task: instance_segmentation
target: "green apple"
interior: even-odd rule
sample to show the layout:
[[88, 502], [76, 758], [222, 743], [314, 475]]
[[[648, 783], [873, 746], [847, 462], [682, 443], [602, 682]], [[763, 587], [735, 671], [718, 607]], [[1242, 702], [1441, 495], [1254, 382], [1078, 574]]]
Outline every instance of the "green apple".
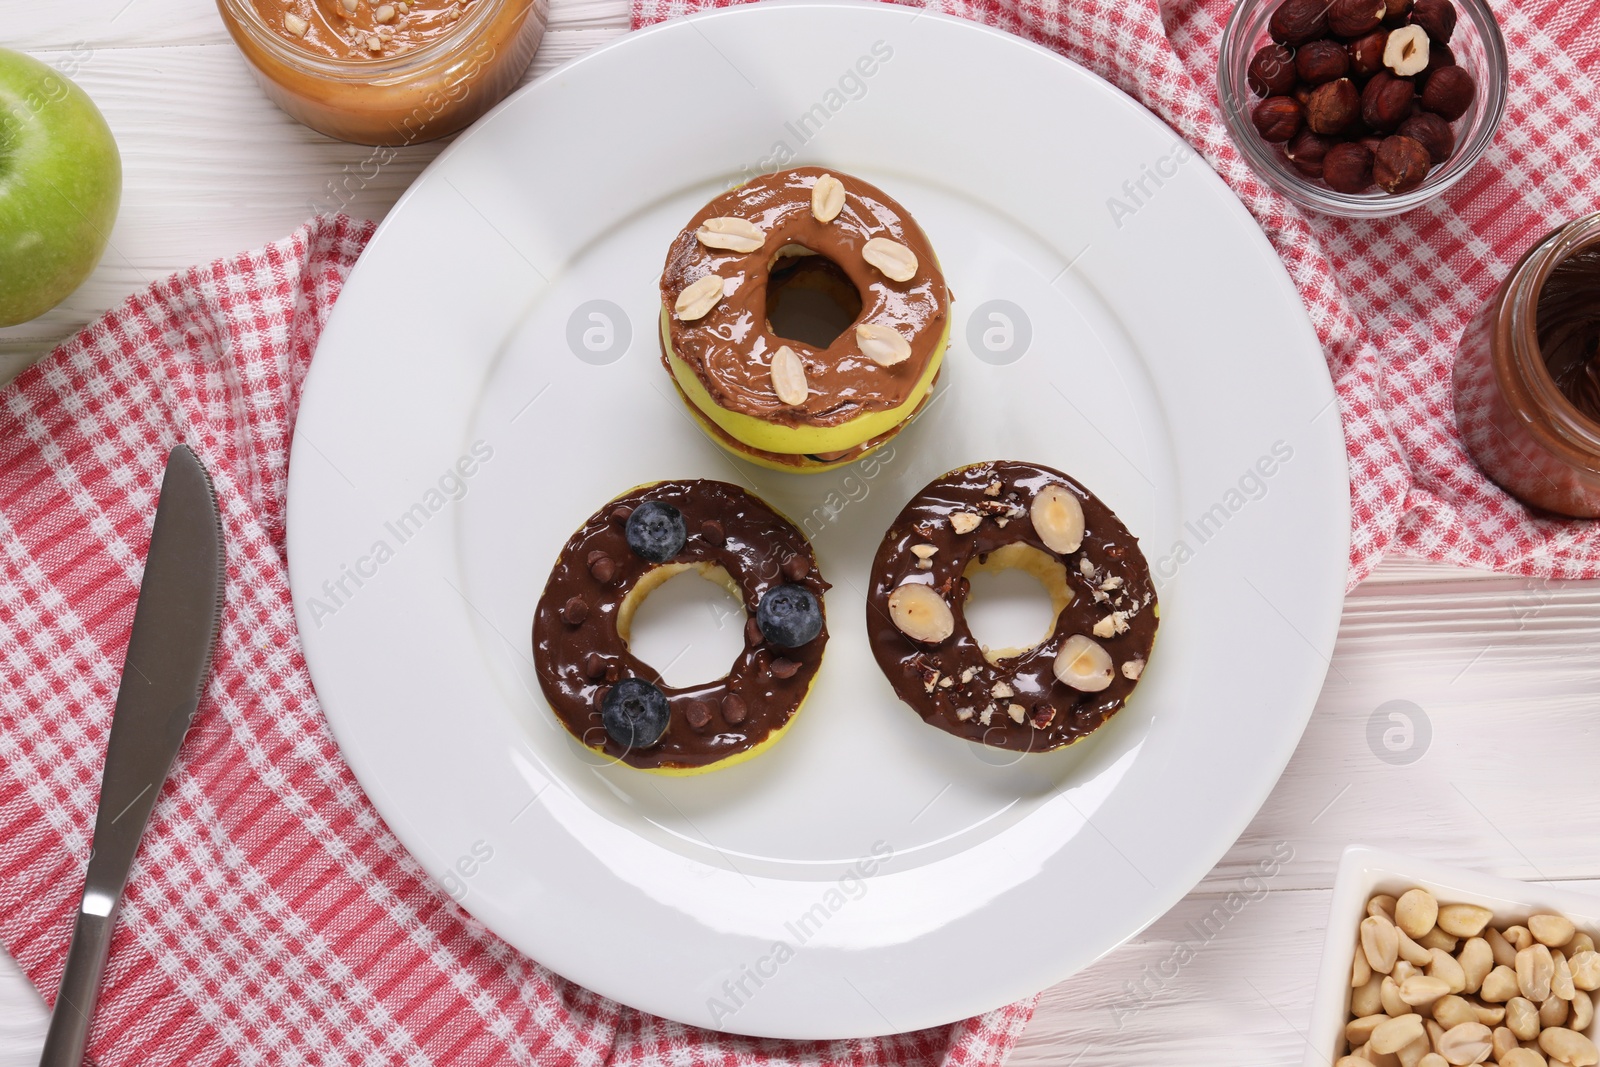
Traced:
[[60, 72], [24, 54], [0, 48], [0, 326], [13, 325], [39, 316], [66, 298], [91, 273], [103, 253], [117, 213], [121, 192], [121, 163], [115, 141], [100, 111], [81, 89]]

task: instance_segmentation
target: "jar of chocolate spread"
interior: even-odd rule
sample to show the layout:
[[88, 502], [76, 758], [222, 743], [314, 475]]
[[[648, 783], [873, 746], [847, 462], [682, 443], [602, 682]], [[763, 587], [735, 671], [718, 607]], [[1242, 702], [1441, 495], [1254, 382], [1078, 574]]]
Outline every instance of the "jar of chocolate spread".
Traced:
[[1467, 447], [1485, 473], [1514, 496], [1536, 508], [1578, 518], [1600, 517], [1600, 212], [1579, 218], [1557, 229], [1525, 253], [1464, 331], [1454, 372], [1455, 418]]

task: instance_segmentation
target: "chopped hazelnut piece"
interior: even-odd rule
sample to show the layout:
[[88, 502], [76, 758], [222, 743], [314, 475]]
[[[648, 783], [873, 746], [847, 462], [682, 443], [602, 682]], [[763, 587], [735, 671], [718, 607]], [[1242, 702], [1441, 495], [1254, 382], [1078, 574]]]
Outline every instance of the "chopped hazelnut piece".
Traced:
[[938, 550], [936, 546], [924, 543], [911, 546], [911, 552], [920, 559], [926, 559], [937, 553]]
[[393, 5], [385, 4], [378, 7], [374, 13], [374, 18], [377, 23], [387, 23], [393, 21], [396, 15], [396, 10]]
[[1023, 705], [1016, 703], [1011, 703], [1008, 707], [1008, 714], [1015, 723], [1021, 724], [1024, 720], [1026, 713], [1026, 709]]
[[309, 21], [291, 12], [284, 15], [284, 26], [287, 31], [294, 36], [303, 37], [309, 28]]
[[1128, 661], [1123, 664], [1121, 668], [1122, 675], [1130, 680], [1137, 681], [1141, 676], [1147, 662], [1141, 658]]
[[984, 491], [984, 495], [991, 497], [995, 497], [1000, 494], [1002, 486], [1000, 481], [996, 480], [990, 482]]
[[1014, 695], [1014, 690], [1006, 683], [1002, 681], [997, 681], [992, 686], [991, 693], [994, 697], [1002, 699], [1010, 697]]
[[966, 534], [975, 529], [981, 521], [981, 516], [976, 513], [967, 511], [953, 513], [949, 517], [949, 521], [952, 528], [957, 534]]

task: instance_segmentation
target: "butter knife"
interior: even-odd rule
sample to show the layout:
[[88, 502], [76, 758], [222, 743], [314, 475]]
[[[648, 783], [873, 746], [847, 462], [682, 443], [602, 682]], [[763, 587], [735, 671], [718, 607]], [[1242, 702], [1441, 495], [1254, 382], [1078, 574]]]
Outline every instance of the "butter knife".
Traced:
[[81, 1067], [122, 893], [146, 823], [194, 714], [207, 675], [221, 612], [224, 583], [223, 538], [214, 491], [205, 468], [189, 448], [178, 444], [169, 454], [110, 731], [90, 861], [58, 997], [51, 1015], [40, 1067]]

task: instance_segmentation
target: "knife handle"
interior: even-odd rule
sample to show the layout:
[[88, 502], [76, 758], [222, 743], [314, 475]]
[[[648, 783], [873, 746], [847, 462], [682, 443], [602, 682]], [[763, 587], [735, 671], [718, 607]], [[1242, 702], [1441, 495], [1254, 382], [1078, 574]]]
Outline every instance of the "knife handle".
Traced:
[[41, 1067], [82, 1067], [101, 979], [107, 962], [112, 930], [116, 918], [114, 906], [107, 915], [92, 914], [89, 910], [79, 910], [59, 992], [52, 1012], [40, 1062]]

